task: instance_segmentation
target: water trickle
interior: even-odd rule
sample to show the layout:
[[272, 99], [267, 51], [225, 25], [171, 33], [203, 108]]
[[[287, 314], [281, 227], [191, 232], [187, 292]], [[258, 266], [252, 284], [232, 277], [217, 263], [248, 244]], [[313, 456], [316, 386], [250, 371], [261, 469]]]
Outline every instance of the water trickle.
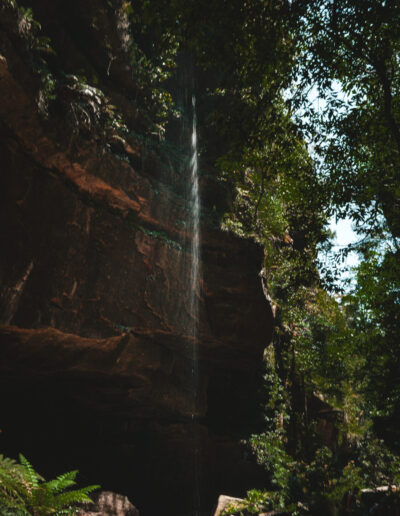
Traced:
[[196, 102], [194, 95], [192, 98], [192, 124], [191, 147], [189, 195], [188, 201], [189, 215], [189, 232], [191, 236], [191, 244], [190, 285], [189, 296], [190, 312], [192, 315], [192, 322], [190, 330], [191, 337], [193, 338], [192, 355], [193, 362], [192, 375], [194, 380], [197, 380], [196, 376], [198, 367], [197, 363], [198, 361], [197, 339], [198, 327], [199, 303], [200, 267], [200, 206], [199, 183], [197, 137]]
[[188, 232], [190, 236], [190, 243], [189, 306], [192, 321], [188, 332], [190, 337], [191, 345], [192, 377], [192, 388], [194, 393], [193, 402], [192, 420], [193, 424], [193, 438], [194, 448], [193, 452], [194, 480], [194, 506], [193, 514], [197, 516], [200, 505], [200, 468], [199, 459], [200, 451], [199, 447], [198, 430], [196, 425], [195, 416], [198, 411], [199, 371], [198, 358], [198, 342], [199, 300], [199, 293], [201, 276], [200, 257], [200, 204], [198, 159], [197, 136], [196, 99], [192, 96], [191, 160], [190, 161], [189, 174], [190, 178], [187, 198], [188, 206]]

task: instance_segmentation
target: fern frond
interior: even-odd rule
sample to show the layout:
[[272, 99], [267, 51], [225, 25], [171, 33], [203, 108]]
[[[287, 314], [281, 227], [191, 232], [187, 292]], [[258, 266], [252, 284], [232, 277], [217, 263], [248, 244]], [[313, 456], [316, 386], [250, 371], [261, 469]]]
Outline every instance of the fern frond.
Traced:
[[92, 502], [91, 498], [86, 494], [82, 493], [78, 494], [74, 492], [65, 492], [67, 493], [62, 493], [56, 496], [54, 502], [54, 506], [59, 510], [61, 510], [72, 505], [85, 502], [90, 503]]
[[76, 485], [75, 479], [78, 473], [77, 469], [60, 475], [54, 479], [46, 482], [34, 469], [30, 462], [21, 454], [19, 455], [20, 465], [13, 460], [0, 455], [0, 516], [56, 516], [78, 514], [77, 505], [86, 502], [92, 502], [88, 494], [100, 487], [96, 485], [88, 486], [80, 489], [65, 491]]
[[21, 465], [25, 468], [26, 476], [28, 480], [31, 484], [33, 488], [38, 488], [39, 484], [39, 480], [41, 479], [40, 475], [37, 474], [34, 469], [30, 462], [21, 454], [19, 454], [19, 458]]
[[17, 511], [23, 514], [28, 514], [26, 511], [26, 501], [30, 494], [27, 491], [27, 486], [24, 482], [21, 477], [8, 472], [0, 468], [0, 513], [2, 514], [6, 511], [4, 509]]
[[5, 455], [0, 454], [0, 470], [8, 473], [14, 476], [23, 477], [25, 477], [25, 470], [23, 466], [15, 461], [16, 460], [9, 458], [3, 456]]
[[13, 459], [6, 457], [2, 454], [0, 454], [0, 468], [4, 470], [9, 470], [7, 471], [14, 469], [17, 465], [16, 461]]
[[62, 509], [69, 505], [81, 503], [92, 503], [92, 499], [87, 495], [90, 493], [100, 488], [97, 484], [79, 489], [60, 494], [55, 497], [55, 505], [58, 509]]
[[51, 492], [55, 494], [60, 492], [76, 484], [75, 479], [78, 473], [78, 470], [74, 470], [60, 475], [55, 479], [49, 481], [45, 483], [46, 489]]
[[29, 507], [34, 515], [44, 515], [51, 514], [55, 512], [53, 505], [53, 498], [52, 494], [48, 492], [44, 487], [42, 483], [39, 487], [33, 490], [31, 498], [29, 501]]

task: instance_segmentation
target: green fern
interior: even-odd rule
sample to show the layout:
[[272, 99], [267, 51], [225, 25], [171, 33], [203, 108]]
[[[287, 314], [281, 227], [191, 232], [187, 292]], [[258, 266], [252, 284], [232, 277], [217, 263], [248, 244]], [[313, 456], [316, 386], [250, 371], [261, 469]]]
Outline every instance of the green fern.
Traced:
[[36, 473], [33, 467], [29, 461], [21, 454], [19, 454], [19, 459], [22, 466], [23, 466], [25, 470], [26, 476], [28, 480], [32, 486], [32, 488], [38, 488], [39, 486], [39, 480], [43, 480], [41, 476]]
[[1, 514], [9, 514], [20, 515], [28, 514], [24, 511], [25, 505], [25, 496], [29, 485], [26, 479], [24, 467], [12, 459], [0, 455], [0, 504]]
[[46, 489], [50, 492], [56, 494], [76, 484], [75, 479], [78, 473], [78, 469], [74, 471], [68, 472], [58, 476], [56, 479], [46, 482]]
[[77, 469], [60, 475], [54, 479], [47, 481], [37, 473], [32, 465], [21, 453], [19, 456], [20, 464], [0, 454], [0, 512], [2, 516], [43, 516], [52, 515], [57, 516], [75, 514], [78, 510], [77, 505], [84, 502], [92, 502], [88, 494], [100, 487], [95, 485], [77, 489], [71, 489], [76, 483]]

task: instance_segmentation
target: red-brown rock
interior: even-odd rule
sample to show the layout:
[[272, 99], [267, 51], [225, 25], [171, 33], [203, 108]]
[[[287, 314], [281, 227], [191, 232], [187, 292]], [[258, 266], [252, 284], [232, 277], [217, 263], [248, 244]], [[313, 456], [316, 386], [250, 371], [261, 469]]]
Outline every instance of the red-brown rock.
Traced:
[[[78, 467], [87, 483], [101, 483], [103, 487], [128, 494], [144, 515], [188, 513], [195, 504], [209, 510], [220, 491], [241, 495], [260, 481], [260, 473], [238, 442], [257, 428], [257, 390], [260, 384], [262, 353], [272, 334], [272, 313], [262, 291], [259, 275], [263, 251], [253, 243], [223, 231], [203, 217], [201, 231], [202, 272], [198, 339], [199, 383], [193, 386], [192, 365], [193, 339], [187, 329], [195, 316], [190, 311], [188, 267], [189, 255], [184, 239], [185, 210], [179, 187], [169, 182], [170, 175], [155, 151], [144, 159], [140, 142], [132, 138], [122, 141], [127, 160], [106, 150], [99, 140], [86, 134], [75, 136], [69, 132], [60, 113], [44, 118], [37, 104], [38, 87], [8, 3], [0, 15], [0, 249], [0, 387], [3, 400], [0, 447], [10, 455], [22, 451], [47, 476]], [[64, 2], [34, 1], [43, 28], [50, 31], [58, 52], [55, 65], [70, 74], [81, 59], [94, 69], [101, 66], [102, 49], [94, 56], [95, 36], [87, 27], [86, 58], [65, 18], [57, 18]], [[123, 92], [129, 86], [122, 63], [113, 63], [114, 90], [109, 81], [104, 88], [123, 111], [125, 105], [128, 122], [140, 126], [140, 116], [128, 104]], [[90, 19], [77, 14], [98, 8], [96, 1], [85, 3], [75, 0], [67, 7], [79, 17], [73, 30], [82, 31]]]

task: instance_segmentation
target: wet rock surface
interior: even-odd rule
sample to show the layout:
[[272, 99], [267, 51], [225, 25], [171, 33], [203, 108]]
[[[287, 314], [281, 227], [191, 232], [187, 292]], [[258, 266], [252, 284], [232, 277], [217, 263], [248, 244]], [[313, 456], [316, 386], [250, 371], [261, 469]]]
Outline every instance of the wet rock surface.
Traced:
[[[40, 103], [40, 87], [16, 16], [2, 0], [0, 25], [0, 324], [0, 387], [3, 401], [1, 447], [10, 456], [22, 451], [46, 477], [79, 467], [82, 483], [100, 483], [105, 488], [128, 494], [144, 516], [155, 514], [187, 514], [196, 495], [204, 508], [211, 508], [220, 491], [240, 495], [265, 480], [239, 441], [258, 428], [257, 390], [260, 386], [262, 353], [272, 332], [272, 314], [262, 290], [258, 273], [263, 259], [260, 247], [221, 230], [203, 213], [201, 227], [202, 280], [199, 297], [199, 392], [192, 387], [192, 340], [185, 330], [193, 317], [189, 308], [188, 248], [184, 230], [185, 208], [178, 179], [174, 184], [169, 168], [157, 152], [144, 154], [142, 142], [130, 136], [124, 139], [108, 134], [107, 145], [90, 132], [69, 132], [65, 110], [54, 110], [44, 115]], [[97, 76], [101, 86], [117, 105], [136, 132], [146, 130], [145, 116], [129, 100], [132, 87], [131, 74], [124, 69], [123, 32], [105, 11], [99, 16], [114, 45], [122, 46], [107, 75], [109, 60], [103, 47], [101, 31], [91, 29], [90, 17], [102, 2], [71, 2], [63, 19], [66, 3], [36, 0], [31, 3], [45, 34], [49, 34], [58, 54], [51, 57], [51, 68], [70, 74], [83, 65]], [[68, 97], [65, 91], [58, 94], [61, 100]]]

